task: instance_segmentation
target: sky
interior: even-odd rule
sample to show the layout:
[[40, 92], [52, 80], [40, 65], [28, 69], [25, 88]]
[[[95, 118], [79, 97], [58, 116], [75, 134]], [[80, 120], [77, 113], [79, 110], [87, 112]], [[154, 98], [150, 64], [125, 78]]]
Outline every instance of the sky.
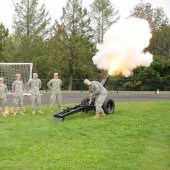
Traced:
[[[13, 15], [14, 13], [14, 6], [13, 2], [17, 3], [21, 0], [0, 0], [0, 23], [2, 22], [5, 26], [5, 27], [9, 28], [10, 32], [12, 32]], [[62, 14], [62, 7], [64, 7], [66, 3], [67, 0], [39, 0], [40, 4], [44, 2], [46, 6], [47, 11], [48, 10], [50, 14], [52, 19], [52, 24], [55, 20], [55, 19], [59, 20]], [[121, 16], [121, 18], [125, 18], [129, 16], [130, 14], [130, 10], [132, 10], [135, 5], [141, 1], [139, 0], [110, 0], [115, 8], [118, 10]], [[144, 2], [148, 2], [152, 4], [154, 8], [155, 7], [162, 7], [164, 10], [170, 21], [170, 0], [144, 0]], [[90, 4], [94, 1], [92, 0], [83, 0], [83, 5], [88, 9]]]

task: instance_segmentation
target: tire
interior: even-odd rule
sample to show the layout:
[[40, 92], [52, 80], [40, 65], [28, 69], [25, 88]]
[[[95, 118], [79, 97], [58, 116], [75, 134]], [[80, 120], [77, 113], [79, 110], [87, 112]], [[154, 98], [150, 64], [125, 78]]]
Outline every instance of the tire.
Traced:
[[89, 97], [85, 97], [87, 98], [82, 99], [81, 104], [82, 105], [86, 105], [89, 101]]
[[102, 107], [104, 111], [105, 114], [110, 114], [114, 112], [115, 110], [115, 104], [113, 100], [111, 99], [106, 99]]

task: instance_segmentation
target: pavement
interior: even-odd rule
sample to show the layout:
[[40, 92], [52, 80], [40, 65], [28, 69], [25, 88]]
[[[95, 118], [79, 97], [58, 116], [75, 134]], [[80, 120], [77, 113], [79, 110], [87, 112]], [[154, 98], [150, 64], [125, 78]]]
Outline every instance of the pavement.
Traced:
[[[121, 92], [121, 91], [117, 93], [116, 91], [112, 91], [108, 93], [108, 98], [112, 98], [115, 102], [120, 101], [146, 101], [165, 100], [170, 100], [170, 92], [160, 92], [159, 94], [155, 94], [155, 92], [129, 92], [125, 91]], [[89, 95], [88, 91], [74, 91], [68, 92], [70, 91], [65, 91], [63, 92], [62, 93], [62, 102], [63, 104], [70, 103], [80, 104], [82, 99], [88, 97]], [[42, 104], [49, 104], [50, 102], [50, 93], [48, 93], [42, 92]], [[7, 97], [7, 105], [13, 105], [13, 96], [12, 94], [8, 94]], [[24, 95], [24, 103], [25, 105], [29, 105], [31, 104], [30, 97], [29, 95]]]

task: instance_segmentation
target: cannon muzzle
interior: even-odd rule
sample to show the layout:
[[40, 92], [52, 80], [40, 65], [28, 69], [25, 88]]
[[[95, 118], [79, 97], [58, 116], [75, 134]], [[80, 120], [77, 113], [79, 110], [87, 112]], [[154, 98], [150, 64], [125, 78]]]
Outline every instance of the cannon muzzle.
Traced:
[[100, 82], [105, 88], [109, 80], [110, 76], [108, 75]]

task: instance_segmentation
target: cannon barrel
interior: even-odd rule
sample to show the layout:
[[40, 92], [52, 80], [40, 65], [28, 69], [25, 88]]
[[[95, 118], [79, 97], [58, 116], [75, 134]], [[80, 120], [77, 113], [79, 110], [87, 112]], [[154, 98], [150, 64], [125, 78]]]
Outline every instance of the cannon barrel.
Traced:
[[108, 75], [104, 78], [102, 78], [104, 79], [100, 82], [105, 88], [109, 80], [110, 76]]

